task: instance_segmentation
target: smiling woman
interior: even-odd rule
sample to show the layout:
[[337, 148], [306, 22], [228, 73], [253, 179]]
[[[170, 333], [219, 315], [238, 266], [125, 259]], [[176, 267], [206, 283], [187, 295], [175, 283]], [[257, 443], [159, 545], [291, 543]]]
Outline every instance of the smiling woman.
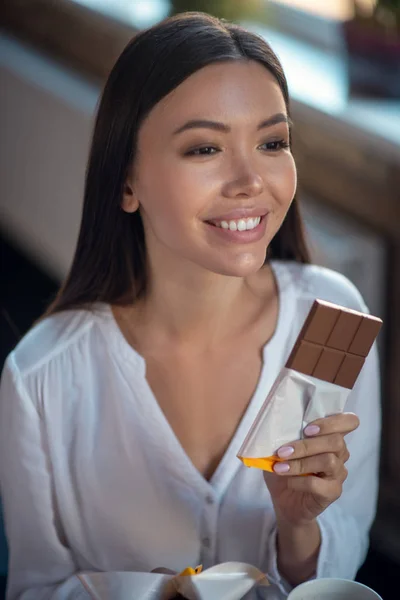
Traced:
[[[145, 294], [148, 279], [144, 232], [147, 222], [146, 245], [153, 243], [152, 233], [162, 224], [162, 235], [170, 234], [176, 242], [189, 233], [186, 225], [180, 228], [181, 235], [176, 237], [177, 220], [172, 215], [165, 195], [172, 189], [171, 203], [185, 197], [183, 207], [187, 210], [195, 208], [204, 222], [221, 213], [219, 203], [227, 207], [226, 195], [241, 193], [240, 187], [247, 178], [259, 180], [258, 169], [242, 158], [250, 147], [257, 161], [262, 161], [268, 186], [285, 186], [283, 205], [278, 195], [279, 212], [274, 206], [262, 206], [270, 209], [268, 252], [269, 258], [293, 259], [303, 262], [309, 261], [295, 194], [294, 163], [290, 152], [289, 101], [286, 79], [277, 58], [265, 41], [235, 25], [230, 25], [228, 30], [211, 17], [187, 17], [180, 15], [135, 36], [118, 60], [105, 87], [97, 118], [86, 184], [85, 204], [77, 250], [69, 276], [50, 312], [101, 300], [115, 304], [128, 303]], [[205, 151], [214, 146], [204, 134], [205, 106], [209, 106], [208, 122], [216, 114], [225, 115], [226, 122], [209, 127], [220, 144], [224, 133], [225, 152], [212, 148], [224, 157], [204, 157]], [[175, 39], [163, 61], [163, 53], [170, 44], [169, 39], [152, 42], [149, 31], [156, 33], [162, 28]], [[189, 205], [186, 199], [193, 195], [194, 177], [202, 179], [201, 199], [198, 193]], [[183, 23], [191, 26], [197, 37], [193, 49]], [[140, 175], [135, 187], [144, 185], [144, 189], [133, 194], [133, 166]], [[133, 214], [128, 220], [121, 209], [121, 194], [125, 185], [125, 208]], [[128, 75], [127, 69], [136, 56], [135, 76]], [[243, 200], [248, 209], [252, 207], [254, 193], [250, 192], [250, 200]], [[243, 175], [237, 179], [228, 176], [239, 168]], [[195, 158], [178, 156], [190, 152], [202, 155]], [[159, 217], [155, 220], [147, 217], [155, 211]], [[267, 177], [267, 170], [272, 168], [275, 176]], [[178, 180], [180, 193], [171, 183]], [[265, 251], [257, 260], [265, 262]], [[221, 181], [227, 181], [220, 194]], [[115, 102], [120, 110], [113, 114]], [[259, 149], [264, 144], [269, 144], [269, 149]], [[241, 78], [241, 87], [237, 87], [237, 78]], [[95, 225], [92, 219], [94, 213], [98, 221]], [[109, 254], [110, 243], [115, 251]], [[176, 224], [169, 230], [168, 222]]]
[[[108, 77], [97, 113], [87, 171], [81, 227], [71, 270], [49, 310], [9, 356], [2, 376], [0, 410], [0, 478], [10, 550], [8, 599], [69, 600], [86, 593], [81, 587], [87, 572], [106, 573], [104, 581], [136, 598], [160, 585], [159, 568], [180, 572], [189, 565], [209, 567], [228, 560], [252, 564], [267, 574], [273, 584], [265, 590], [267, 600], [282, 600], [293, 586], [312, 577], [353, 577], [364, 557], [376, 502], [379, 431], [379, 386], [376, 348], [372, 350], [348, 404], [363, 424], [346, 446], [344, 436], [358, 427], [358, 418], [348, 413], [320, 420], [313, 441], [289, 448], [287, 473], [271, 473], [265, 480], [258, 470], [247, 469], [235, 455], [270, 389], [315, 297], [366, 312], [367, 308], [357, 290], [344, 276], [310, 264], [296, 194], [297, 176], [291, 149], [291, 123], [286, 79], [276, 55], [264, 40], [242, 28], [200, 13], [184, 13], [137, 34], [125, 48]], [[299, 475], [311, 459], [316, 474], [306, 478]]]

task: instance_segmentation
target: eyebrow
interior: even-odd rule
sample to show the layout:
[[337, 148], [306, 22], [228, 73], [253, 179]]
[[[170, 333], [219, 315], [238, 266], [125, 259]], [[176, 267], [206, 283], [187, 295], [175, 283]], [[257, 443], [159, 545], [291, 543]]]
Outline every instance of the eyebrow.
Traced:
[[[228, 134], [232, 130], [229, 126], [221, 122], [214, 121], [203, 119], [196, 119], [194, 120], [190, 120], [173, 132], [173, 135], [177, 135], [188, 130], [200, 128], [210, 129]], [[280, 123], [286, 123], [291, 128], [293, 124], [290, 118], [283, 113], [278, 113], [262, 121], [257, 127], [258, 131], [262, 129], [267, 128]]]

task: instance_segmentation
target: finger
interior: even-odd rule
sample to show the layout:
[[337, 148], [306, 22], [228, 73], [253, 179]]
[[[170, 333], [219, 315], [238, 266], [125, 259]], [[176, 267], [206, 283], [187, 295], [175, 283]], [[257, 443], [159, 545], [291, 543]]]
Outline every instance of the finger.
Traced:
[[308, 424], [304, 430], [305, 436], [310, 436], [323, 435], [335, 433], [341, 433], [345, 435], [357, 429], [360, 423], [359, 418], [353, 413], [341, 413], [316, 420]]
[[299, 440], [278, 449], [277, 454], [279, 458], [290, 460], [297, 459], [320, 454], [331, 453], [335, 453], [339, 456], [343, 456], [347, 450], [343, 435], [339, 433], [334, 433], [321, 436]]
[[318, 503], [322, 510], [341, 496], [342, 492], [342, 484], [340, 480], [330, 480], [311, 475], [308, 477], [292, 477], [287, 480], [287, 485], [290, 490], [300, 493], [311, 494]]
[[335, 453], [324, 453], [326, 454], [317, 455], [300, 459], [291, 460], [286, 462], [276, 462], [273, 467], [274, 472], [284, 477], [311, 474], [316, 474], [320, 477], [342, 480], [345, 475], [346, 470], [343, 463]]

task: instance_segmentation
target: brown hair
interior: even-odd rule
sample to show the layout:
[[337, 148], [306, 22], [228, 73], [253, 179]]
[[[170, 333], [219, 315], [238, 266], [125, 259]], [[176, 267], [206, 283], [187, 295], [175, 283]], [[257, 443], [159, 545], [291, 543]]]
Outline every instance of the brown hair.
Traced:
[[[193, 73], [210, 64], [221, 61], [252, 60], [261, 64], [274, 75], [281, 89], [289, 114], [289, 98], [287, 82], [280, 62], [268, 44], [260, 37], [238, 26], [202, 13], [190, 12], [166, 19], [153, 27], [138, 33], [125, 48], [113, 68], [105, 85], [97, 114], [86, 174], [83, 211], [77, 246], [69, 273], [45, 316], [59, 311], [80, 307], [87, 307], [98, 301], [114, 304], [132, 303], [145, 293], [147, 281], [145, 236], [140, 213], [127, 214], [121, 207], [123, 188], [129, 168], [134, 160], [138, 130], [145, 117], [157, 103]], [[297, 199], [294, 199], [280, 229], [271, 242], [266, 259], [282, 259], [310, 263]]]

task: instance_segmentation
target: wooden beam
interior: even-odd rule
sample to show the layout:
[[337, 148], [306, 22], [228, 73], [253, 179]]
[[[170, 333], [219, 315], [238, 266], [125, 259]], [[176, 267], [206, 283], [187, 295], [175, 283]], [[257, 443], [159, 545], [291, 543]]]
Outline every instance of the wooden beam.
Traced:
[[3, 0], [0, 16], [0, 26], [20, 39], [31, 44], [65, 64], [81, 72], [93, 80], [105, 80], [117, 58], [135, 32], [134, 28], [100, 13], [68, 0]]
[[312, 115], [306, 122], [294, 114], [295, 125], [294, 136], [294, 151], [299, 177], [299, 187], [318, 200], [331, 205], [350, 215], [392, 241], [400, 241], [400, 153], [396, 156], [389, 152], [385, 153], [375, 152], [373, 143], [364, 144], [362, 139], [357, 140], [348, 127], [345, 133], [341, 127], [340, 136], [331, 119], [313, 121]]

